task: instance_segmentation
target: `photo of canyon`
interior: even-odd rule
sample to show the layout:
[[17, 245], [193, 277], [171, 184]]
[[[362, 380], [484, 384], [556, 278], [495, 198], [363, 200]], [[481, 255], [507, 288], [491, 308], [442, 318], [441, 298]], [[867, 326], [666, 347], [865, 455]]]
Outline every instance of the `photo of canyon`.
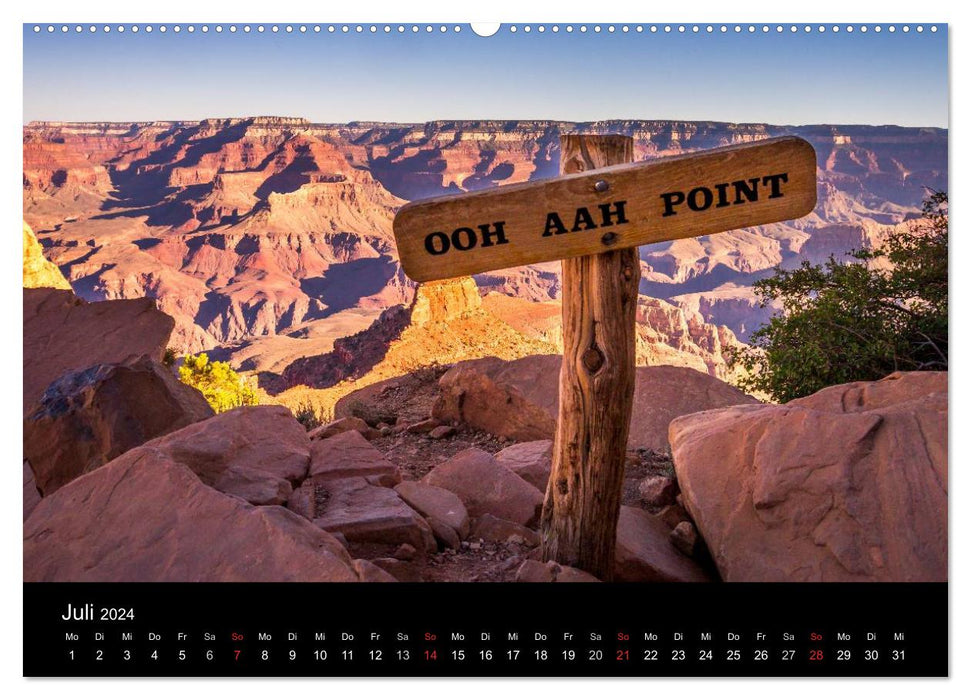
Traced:
[[[596, 582], [597, 576], [543, 557], [540, 521], [554, 453], [563, 334], [560, 262], [550, 262], [417, 285], [401, 271], [392, 229], [394, 215], [406, 202], [558, 176], [563, 134], [617, 134], [632, 137], [636, 162], [790, 135], [807, 140], [816, 152], [817, 207], [801, 219], [642, 246], [636, 317], [636, 378], [612, 578], [613, 582], [947, 581], [947, 247], [948, 133], [946, 126], [894, 126], [888, 121], [824, 123], [661, 119], [646, 108], [635, 117], [571, 121], [569, 104], [542, 120], [479, 108], [480, 119], [448, 119], [457, 110], [445, 101], [427, 107], [442, 117], [419, 121], [327, 120], [306, 112], [237, 113], [212, 94], [205, 117], [182, 120], [81, 119], [40, 111], [23, 125], [24, 577], [26, 581]], [[827, 352], [795, 356], [794, 351], [829, 337], [853, 362]], [[25, 46], [25, 71], [42, 47]], [[802, 366], [810, 380], [782, 383]], [[796, 332], [780, 319], [811, 319]], [[890, 306], [889, 337], [877, 310]], [[811, 283], [799, 297], [800, 269]]]

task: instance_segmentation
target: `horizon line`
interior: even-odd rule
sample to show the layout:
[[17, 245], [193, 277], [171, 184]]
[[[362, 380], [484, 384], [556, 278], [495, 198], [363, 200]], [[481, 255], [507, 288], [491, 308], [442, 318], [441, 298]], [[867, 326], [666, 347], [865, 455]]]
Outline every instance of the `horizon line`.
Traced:
[[247, 115], [240, 116], [206, 117], [198, 119], [146, 119], [124, 120], [74, 119], [32, 119], [23, 123], [23, 127], [39, 124], [105, 124], [148, 125], [156, 123], [181, 124], [238, 120], [264, 119], [273, 120], [302, 120], [309, 126], [322, 126], [368, 124], [411, 126], [449, 122], [526, 122], [580, 124], [596, 124], [610, 122], [708, 123], [736, 126], [767, 126], [801, 128], [834, 126], [847, 127], [891, 127], [905, 129], [933, 129], [947, 131], [950, 126], [920, 125], [906, 125], [894, 123], [837, 122], [789, 123], [776, 123], [764, 121], [737, 121], [718, 119], [654, 118], [638, 117], [616, 117], [588, 120], [579, 120], [555, 118], [510, 118], [488, 117], [462, 118], [438, 118], [421, 121], [401, 121], [378, 119], [354, 119], [346, 121], [314, 121], [304, 117], [276, 115]]

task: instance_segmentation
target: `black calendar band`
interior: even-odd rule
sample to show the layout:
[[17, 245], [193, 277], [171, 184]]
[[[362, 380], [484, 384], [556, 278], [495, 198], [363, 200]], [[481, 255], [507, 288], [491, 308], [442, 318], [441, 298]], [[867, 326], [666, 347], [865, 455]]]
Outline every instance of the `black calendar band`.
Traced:
[[371, 584], [74, 584], [25, 583], [25, 676], [297, 676], [342, 677], [371, 676], [616, 676], [639, 677], [710, 676], [946, 676], [948, 672], [948, 584]]

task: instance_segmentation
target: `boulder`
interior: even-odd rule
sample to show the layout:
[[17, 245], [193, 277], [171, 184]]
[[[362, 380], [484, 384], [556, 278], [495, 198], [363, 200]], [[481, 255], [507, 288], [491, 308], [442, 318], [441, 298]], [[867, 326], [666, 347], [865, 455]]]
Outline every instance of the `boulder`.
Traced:
[[526, 559], [517, 571], [515, 580], [518, 582], [537, 583], [561, 582], [572, 583], [600, 582], [595, 576], [579, 569], [559, 564], [554, 561], [543, 562]]
[[390, 487], [401, 481], [399, 469], [390, 462], [356, 430], [350, 430], [326, 439], [312, 441], [311, 448], [310, 474], [316, 483], [353, 477], [362, 477], [375, 484]]
[[541, 491], [545, 493], [551, 472], [553, 440], [539, 440], [515, 444], [502, 450], [495, 455], [497, 462], [501, 465], [509, 469]]
[[407, 542], [419, 550], [433, 551], [437, 549], [433, 533], [427, 522], [401, 499], [393, 489], [371, 485], [361, 476], [327, 481], [317, 487], [324, 490], [326, 497], [322, 505], [318, 505], [313, 523], [323, 530], [342, 533], [349, 542], [363, 542], [396, 545]]
[[437, 542], [444, 548], [450, 548], [457, 551], [461, 545], [461, 539], [457, 532], [449, 525], [439, 520], [433, 516], [429, 516], [425, 520], [431, 528]]
[[433, 469], [422, 479], [422, 483], [439, 487], [455, 493], [462, 501], [471, 517], [478, 517], [488, 514], [523, 525], [529, 525], [537, 522], [543, 501], [543, 493], [508, 469], [500, 465], [492, 455], [477, 448], [468, 448]]
[[[433, 416], [444, 422], [456, 421], [493, 434], [520, 442], [553, 438], [558, 407], [558, 394], [561, 357], [557, 355], [535, 355], [512, 361], [488, 358], [457, 363], [439, 379], [440, 394], [433, 408]], [[636, 368], [634, 401], [627, 449], [665, 450], [669, 448], [668, 425], [676, 417], [705, 410], [743, 404], [754, 404], [758, 401], [726, 383], [707, 374], [688, 368], [669, 366], [654, 366]]]
[[36, 485], [33, 472], [27, 460], [23, 460], [23, 519], [25, 522], [27, 518], [41, 500], [41, 496]]
[[381, 433], [370, 426], [363, 419], [353, 416], [343, 417], [309, 431], [308, 436], [313, 440], [322, 439], [326, 439], [347, 431], [354, 430], [358, 432], [367, 439], [372, 439]]
[[288, 509], [309, 520], [313, 520], [316, 512], [316, 488], [312, 480], [308, 479], [297, 488], [292, 491], [287, 501], [286, 506]]
[[511, 362], [490, 358], [458, 363], [439, 379], [440, 394], [432, 410], [433, 417], [443, 422], [457, 421], [498, 436], [523, 441], [551, 438], [555, 430], [555, 398], [550, 406], [550, 395], [532, 395], [526, 390], [534, 381], [546, 389], [550, 383], [541, 376], [552, 371], [554, 384], [559, 371], [559, 356], [534, 356]]
[[680, 551], [687, 556], [693, 556], [697, 553], [698, 541], [698, 532], [694, 525], [688, 521], [682, 521], [675, 526], [670, 533], [670, 539], [672, 544]]
[[107, 582], [358, 581], [360, 577], [345, 549], [333, 537], [280, 506], [255, 506], [206, 486], [191, 470], [157, 447], [142, 446], [79, 478], [42, 500], [24, 524], [24, 581]]
[[429, 431], [428, 436], [430, 439], [437, 440], [445, 439], [453, 436], [457, 433], [457, 429], [453, 426], [449, 425], [441, 425]]
[[189, 467], [208, 485], [222, 492], [237, 496], [257, 505], [283, 505], [290, 499], [293, 484], [298, 483], [307, 476], [310, 459], [310, 443], [306, 432], [286, 407], [265, 405], [236, 408], [154, 440], [150, 444], [169, 453], [177, 461]]
[[75, 478], [108, 462], [126, 451], [158, 436], [167, 434], [213, 415], [213, 411], [199, 391], [180, 382], [169, 369], [149, 358], [143, 357], [124, 364], [102, 364], [66, 374], [51, 384], [38, 402], [28, 413], [23, 422], [24, 453], [34, 472], [38, 489], [47, 496]]
[[23, 289], [23, 408], [25, 412], [38, 402], [50, 384], [67, 373], [98, 365], [121, 364], [145, 355], [160, 362], [174, 326], [174, 319], [157, 309], [155, 300], [146, 298], [88, 303], [76, 297], [71, 291], [46, 288]]
[[419, 582], [421, 579], [416, 567], [409, 562], [404, 561], [391, 557], [381, 557], [372, 560], [370, 562], [374, 567], [379, 568], [384, 571], [396, 581], [409, 582]]
[[690, 516], [684, 508], [677, 503], [664, 507], [656, 514], [671, 529], [675, 528], [679, 523], [690, 520]]
[[472, 537], [495, 542], [503, 543], [512, 540], [530, 546], [537, 546], [540, 542], [540, 537], [536, 532], [522, 525], [487, 514], [476, 519], [471, 533]]
[[395, 486], [395, 490], [402, 499], [412, 508], [427, 518], [434, 518], [438, 521], [447, 525], [456, 532], [459, 537], [464, 539], [469, 533], [469, 517], [467, 511], [460, 498], [450, 491], [426, 483], [413, 481], [404, 481]]
[[406, 426], [407, 432], [414, 434], [422, 434], [429, 433], [443, 424], [440, 421], [434, 418], [429, 418]]
[[361, 582], [370, 583], [376, 583], [397, 582], [396, 578], [384, 569], [365, 559], [357, 559], [353, 561], [353, 565], [360, 578]]
[[697, 563], [677, 550], [669, 540], [669, 529], [663, 521], [647, 512], [636, 508], [621, 506], [617, 534], [614, 580], [622, 582], [704, 582], [712, 580]]
[[417, 555], [417, 550], [410, 544], [406, 543], [402, 543], [396, 550], [393, 555], [397, 559], [405, 561], [413, 561]]
[[648, 475], [638, 485], [638, 493], [642, 502], [649, 506], [658, 508], [674, 504], [678, 489], [676, 481], [669, 477], [661, 475]]
[[784, 405], [741, 406], [682, 417], [671, 424], [671, 442], [682, 498], [725, 581], [947, 581], [947, 372], [896, 373], [880, 381], [838, 385]]

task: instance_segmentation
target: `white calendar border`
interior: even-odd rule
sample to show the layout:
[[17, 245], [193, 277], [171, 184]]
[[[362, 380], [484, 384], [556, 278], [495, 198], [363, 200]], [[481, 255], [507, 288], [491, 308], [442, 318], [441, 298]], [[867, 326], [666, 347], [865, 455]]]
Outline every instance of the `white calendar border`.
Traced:
[[[858, 8], [842, 0], [813, 0], [805, 5], [754, 0], [732, 4], [707, 0], [653, 6], [643, 2], [588, 3], [569, 1], [531, 6], [519, 0], [486, 0], [472, 7], [442, 0], [412, 5], [384, 0], [329, 7], [319, 1], [293, 0], [283, 5], [175, 0], [143, 6], [130, 2], [86, 2], [50, 0], [42, 4], [21, 4], [14, 12], [4, 9], [4, 153], [0, 192], [5, 230], [2, 280], [5, 305], [15, 318], [8, 321], [12, 329], [20, 328], [19, 242], [15, 232], [22, 207], [19, 178], [12, 165], [22, 159], [22, 21], [149, 22], [275, 21], [390, 22], [572, 22], [804, 22], [850, 23], [899, 22], [952, 23], [949, 30], [952, 53], [952, 105], [949, 138], [951, 161], [949, 188], [952, 203], [957, 202], [958, 228], [961, 232], [964, 184], [971, 152], [965, 147], [969, 93], [959, 87], [967, 81], [968, 36], [971, 27], [957, 11], [959, 3], [941, 2], [926, 5], [890, 0]], [[369, 696], [386, 693], [397, 698], [461, 697], [470, 700], [552, 695], [558, 698], [584, 698], [604, 692], [636, 699], [657, 694], [721, 699], [733, 695], [777, 694], [789, 700], [879, 693], [882, 698], [907, 698], [926, 692], [942, 696], [967, 694], [971, 648], [967, 582], [969, 578], [969, 509], [951, 501], [951, 682], [888, 680], [822, 680], [811, 682], [764, 680], [652, 680], [649, 685], [630, 680], [539, 680], [476, 682], [448, 680], [423, 681], [355, 680], [321, 682], [308, 680], [181, 680], [154, 682], [120, 680], [50, 681], [22, 680], [22, 527], [19, 465], [7, 464], [2, 472], [7, 480], [0, 539], [4, 560], [2, 590], [7, 622], [0, 637], [0, 657], [6, 689], [35, 698], [64, 700], [88, 692], [104, 698], [137, 696], [140, 700], [169, 699], [172, 694], [213, 695], [229, 684], [235, 698], [262, 698], [269, 693]], [[969, 453], [968, 430], [952, 431], [950, 489], [962, 495], [962, 504], [968, 504], [965, 469]], [[951, 372], [951, 425], [968, 425], [969, 367], [958, 364]], [[21, 444], [19, 394], [11, 389], [0, 408], [3, 444], [12, 452]], [[22, 346], [13, 336], [0, 349], [8, 385], [20, 386]], [[953, 275], [951, 308], [963, 309], [968, 299], [968, 274]], [[958, 235], [951, 240], [952, 263], [971, 262], [970, 235]], [[951, 326], [951, 345], [962, 349], [968, 339], [967, 321], [960, 327]]]

